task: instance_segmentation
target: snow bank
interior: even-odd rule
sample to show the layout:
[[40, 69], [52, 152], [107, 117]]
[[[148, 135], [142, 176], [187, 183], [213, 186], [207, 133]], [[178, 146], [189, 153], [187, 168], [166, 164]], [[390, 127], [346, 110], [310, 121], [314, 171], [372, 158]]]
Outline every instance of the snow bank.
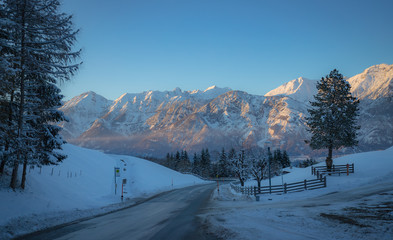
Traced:
[[[255, 201], [255, 196], [243, 196], [236, 193], [227, 185], [222, 186], [219, 193], [215, 190], [209, 212], [204, 215], [204, 220], [209, 227], [209, 231], [214, 234], [219, 234], [226, 239], [319, 239], [368, 239], [393, 239], [393, 230], [391, 226], [393, 205], [392, 201], [393, 191], [393, 147], [383, 151], [377, 151], [350, 155], [334, 159], [334, 164], [355, 164], [355, 172], [348, 176], [338, 175], [327, 176], [327, 188], [279, 195], [262, 194], [259, 202]], [[311, 173], [311, 167], [303, 169], [292, 168], [290, 173], [284, 176], [284, 182], [292, 182], [315, 178]], [[276, 185], [281, 184], [281, 177], [272, 178], [272, 184]], [[263, 187], [268, 185], [268, 179], [262, 182]], [[256, 181], [248, 181], [248, 185], [255, 185]]]
[[[334, 159], [333, 163], [337, 165], [351, 164], [354, 163], [355, 170], [355, 174], [349, 174], [349, 176], [341, 176], [333, 175], [328, 177], [327, 182], [329, 191], [330, 190], [334, 189], [334, 191], [357, 187], [367, 184], [371, 184], [387, 180], [385, 179], [393, 178], [393, 147], [383, 151], [378, 151], [368, 152], [344, 156]], [[277, 176], [272, 178], [272, 185], [280, 185], [283, 183], [290, 183], [302, 181], [305, 179], [309, 180], [317, 178], [311, 174], [311, 167], [306, 168], [286, 168], [285, 171], [291, 172], [282, 176]], [[256, 186], [257, 184], [255, 180], [250, 180], [246, 182], [246, 186]], [[269, 184], [267, 179], [262, 181], [262, 186], [266, 186]], [[315, 166], [325, 166], [324, 162], [314, 165]]]
[[[97, 208], [121, 202], [121, 185], [122, 179], [127, 179], [124, 189], [127, 193], [123, 194], [125, 199], [145, 197], [159, 192], [196, 184], [204, 183], [204, 181], [190, 175], [185, 175], [148, 161], [141, 159], [127, 156], [107, 155], [98, 151], [86, 149], [66, 144], [63, 151], [69, 156], [64, 162], [57, 166], [45, 166], [41, 169], [37, 168], [28, 170], [27, 179], [27, 185], [25, 191], [18, 190], [14, 192], [7, 188], [0, 188], [0, 225], [4, 225], [12, 219], [19, 217], [42, 218], [43, 215], [53, 216], [55, 212], [77, 211]], [[117, 177], [117, 192], [115, 196], [115, 167], [120, 167], [120, 177]]]

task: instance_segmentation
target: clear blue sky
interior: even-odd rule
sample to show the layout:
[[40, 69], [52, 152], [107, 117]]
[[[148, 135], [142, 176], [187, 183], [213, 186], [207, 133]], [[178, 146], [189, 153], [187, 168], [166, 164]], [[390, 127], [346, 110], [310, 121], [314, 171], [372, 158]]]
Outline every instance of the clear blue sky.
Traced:
[[83, 49], [82, 57], [83, 65], [73, 80], [60, 86], [67, 99], [86, 91], [92, 90], [110, 99], [115, 99], [125, 92], [135, 93], [150, 90], [171, 90], [178, 86], [183, 90], [204, 89], [212, 85], [246, 91], [250, 93], [262, 95], [284, 83], [301, 76], [313, 79], [319, 79], [335, 67], [345, 76], [352, 76], [361, 72], [367, 67], [382, 63], [393, 64], [393, 0], [352, 1], [296, 0], [165, 0], [63, 0], [63, 10], [74, 15], [74, 24], [81, 29], [77, 45]]

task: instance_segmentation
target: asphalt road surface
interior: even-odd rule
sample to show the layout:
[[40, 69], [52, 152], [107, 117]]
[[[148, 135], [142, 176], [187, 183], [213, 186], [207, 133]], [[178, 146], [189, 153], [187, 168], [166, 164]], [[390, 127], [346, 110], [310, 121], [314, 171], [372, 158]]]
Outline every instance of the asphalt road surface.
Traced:
[[24, 239], [37, 239], [41, 240], [52, 239], [81, 239], [85, 240], [90, 239], [114, 239], [118, 240], [125, 239], [129, 240], [132, 239], [169, 239], [173, 240], [180, 239], [185, 239], [189, 240], [198, 239], [209, 239], [214, 238], [204, 233], [202, 225], [198, 220], [197, 215], [207, 206], [211, 193], [215, 188], [215, 184], [209, 184], [207, 185], [199, 185], [171, 191], [163, 194], [137, 205], [126, 209], [63, 227], [56, 227], [48, 230], [35, 233], [21, 237]]

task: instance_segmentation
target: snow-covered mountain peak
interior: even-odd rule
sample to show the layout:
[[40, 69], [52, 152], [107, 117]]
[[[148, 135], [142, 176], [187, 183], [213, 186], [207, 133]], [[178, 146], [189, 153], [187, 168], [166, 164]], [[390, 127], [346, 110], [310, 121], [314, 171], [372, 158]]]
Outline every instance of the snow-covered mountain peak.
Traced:
[[206, 92], [210, 90], [218, 89], [219, 88], [215, 85], [214, 85], [212, 86], [211, 86], [204, 90], [204, 92]]
[[227, 88], [222, 88], [216, 86], [216, 85], [212, 85], [214, 86], [209, 87], [203, 91], [199, 90], [195, 90], [188, 93], [190, 94], [196, 98], [202, 99], [204, 100], [213, 99], [232, 90], [232, 89], [225, 87]]
[[265, 94], [265, 97], [282, 95], [287, 96], [289, 96], [294, 99], [302, 102], [310, 100], [314, 94], [315, 95], [317, 93], [316, 86], [317, 81], [308, 79], [303, 77], [298, 77], [300, 78], [294, 79]]
[[368, 68], [361, 73], [352, 77], [347, 80], [351, 86], [351, 90], [354, 96], [360, 99], [376, 99], [380, 97], [387, 97], [393, 95], [393, 65], [383, 64], [379, 64]]
[[60, 109], [63, 110], [68, 109], [72, 107], [79, 106], [83, 106], [87, 107], [91, 105], [101, 105], [102, 103], [106, 104], [109, 100], [108, 100], [102, 96], [92, 91], [88, 91], [77, 96], [66, 102]]
[[184, 92], [178, 87], [177, 87], [171, 91], [177, 95], [180, 95]]

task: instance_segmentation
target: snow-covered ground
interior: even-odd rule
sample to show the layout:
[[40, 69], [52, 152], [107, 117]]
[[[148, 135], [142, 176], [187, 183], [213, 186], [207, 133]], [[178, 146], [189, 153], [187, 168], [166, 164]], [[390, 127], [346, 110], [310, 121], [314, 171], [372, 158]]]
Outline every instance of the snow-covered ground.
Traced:
[[[262, 195], [260, 201], [256, 202], [254, 197], [240, 195], [233, 191], [228, 185], [224, 185], [219, 192], [215, 191], [210, 208], [203, 217], [209, 229], [216, 234], [221, 235], [225, 239], [380, 239], [393, 239], [393, 147], [384, 151], [370, 152], [345, 156], [334, 160], [335, 164], [355, 163], [355, 173], [348, 176], [327, 176], [327, 188], [283, 195]], [[310, 168], [300, 169], [293, 168], [291, 172], [283, 177], [286, 183], [308, 179], [313, 179]], [[271, 183], [275, 184], [281, 184], [281, 177], [275, 177]], [[263, 181], [262, 186], [268, 185], [267, 181]], [[256, 181], [247, 183], [254, 186]]]
[[[112, 155], [107, 155], [98, 151], [86, 149], [66, 144], [63, 151], [69, 156], [64, 162], [56, 166], [47, 166], [28, 170], [27, 179], [27, 185], [25, 191], [18, 190], [14, 192], [6, 187], [9, 177], [3, 177], [0, 190], [0, 239], [6, 239], [13, 236], [38, 230], [78, 219], [111, 211], [134, 204], [139, 200], [160, 192], [206, 182], [193, 176], [182, 174], [146, 160], [128, 156]], [[122, 179], [127, 179], [123, 187], [125, 201], [121, 202]], [[117, 187], [115, 195], [115, 167], [119, 169], [119, 177], [116, 177]]]

